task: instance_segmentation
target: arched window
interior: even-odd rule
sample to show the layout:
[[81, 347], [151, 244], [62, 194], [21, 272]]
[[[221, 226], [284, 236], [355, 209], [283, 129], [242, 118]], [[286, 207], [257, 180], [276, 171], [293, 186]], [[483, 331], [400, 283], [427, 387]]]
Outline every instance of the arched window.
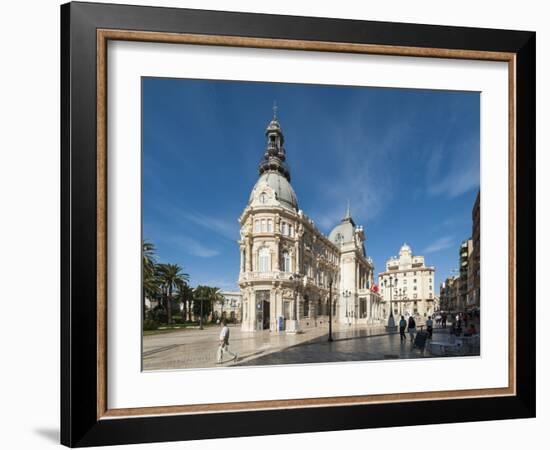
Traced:
[[271, 269], [270, 265], [271, 266], [270, 262], [271, 258], [269, 249], [267, 247], [263, 247], [259, 249], [258, 254], [258, 268], [259, 272], [269, 272]]
[[259, 197], [259, 199], [260, 203], [265, 204], [267, 201], [267, 194], [264, 192], [262, 192]]
[[292, 270], [291, 263], [291, 259], [290, 255], [288, 251], [284, 251], [283, 254], [283, 271], [286, 272], [291, 272]]

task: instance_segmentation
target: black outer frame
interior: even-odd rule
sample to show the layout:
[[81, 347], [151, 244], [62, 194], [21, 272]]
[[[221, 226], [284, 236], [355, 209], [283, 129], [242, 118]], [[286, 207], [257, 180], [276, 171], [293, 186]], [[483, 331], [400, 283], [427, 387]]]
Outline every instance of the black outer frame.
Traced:
[[[531, 32], [380, 22], [164, 8], [78, 2], [61, 5], [61, 391], [61, 444], [73, 447], [306, 432], [534, 417], [536, 408], [535, 389], [535, 33]], [[516, 124], [516, 175], [517, 202], [516, 209], [517, 323], [523, 325], [516, 335], [517, 358], [516, 367], [517, 396], [410, 402], [186, 415], [178, 415], [97, 420], [97, 377], [96, 198], [96, 32], [99, 28], [323, 41], [505, 52], [516, 53]]]

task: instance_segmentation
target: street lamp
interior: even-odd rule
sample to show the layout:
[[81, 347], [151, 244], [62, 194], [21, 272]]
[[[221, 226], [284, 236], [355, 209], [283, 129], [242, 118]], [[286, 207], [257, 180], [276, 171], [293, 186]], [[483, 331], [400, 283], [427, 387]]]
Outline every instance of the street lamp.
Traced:
[[329, 331], [328, 340], [329, 342], [333, 342], [332, 333], [332, 291], [333, 279], [332, 275], [329, 275], [329, 327]]
[[[393, 314], [392, 299], [392, 294], [393, 288], [397, 286], [397, 278], [395, 278], [395, 285], [393, 284], [393, 280], [394, 280], [392, 276], [389, 277], [390, 299], [389, 305], [390, 309], [390, 313], [388, 318], [388, 322], [386, 328], [387, 331], [395, 331], [396, 327], [394, 318]], [[387, 286], [388, 288], [387, 280], [385, 280], [384, 284], [386, 288]]]
[[[201, 301], [200, 302], [200, 309], [199, 328], [201, 330], [203, 330], [203, 303], [205, 300], [213, 302], [212, 299], [206, 298], [199, 298], [195, 300]], [[213, 313], [214, 305], [212, 302], [212, 308], [211, 309]]]
[[348, 299], [351, 295], [351, 291], [347, 290], [346, 290], [342, 292], [342, 296], [344, 297], [346, 301], [345, 306], [346, 304], [346, 319], [349, 327], [350, 326], [351, 326], [350, 320], [349, 316], [350, 316], [349, 312], [348, 303]]
[[203, 298], [199, 298], [198, 300], [200, 301], [200, 319], [199, 317], [200, 325], [200, 330], [203, 330]]
[[403, 313], [403, 306], [402, 299], [403, 301], [402, 289], [400, 288], [399, 287], [398, 292], [397, 299], [399, 307], [399, 315], [402, 315]]
[[293, 329], [287, 330], [291, 332], [297, 333], [299, 332], [298, 311], [298, 287], [301, 275], [299, 273], [295, 273], [289, 277], [289, 281], [294, 282], [294, 294], [293, 317], [293, 321], [294, 325]]

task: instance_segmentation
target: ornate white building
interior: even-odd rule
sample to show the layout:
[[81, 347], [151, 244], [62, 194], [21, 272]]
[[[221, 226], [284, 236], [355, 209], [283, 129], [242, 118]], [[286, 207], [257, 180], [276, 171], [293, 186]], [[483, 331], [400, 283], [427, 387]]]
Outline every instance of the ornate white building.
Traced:
[[436, 311], [435, 304], [434, 282], [435, 272], [435, 267], [429, 267], [425, 265], [424, 257], [413, 255], [410, 247], [404, 243], [399, 252], [399, 257], [392, 257], [386, 261], [386, 271], [379, 274], [379, 281], [380, 291], [384, 304], [385, 315], [388, 316], [390, 312], [389, 303], [391, 302], [396, 323], [401, 315], [407, 317], [411, 315], [425, 318]]
[[222, 298], [221, 301], [214, 302], [212, 316], [213, 320], [226, 319], [230, 322], [241, 322], [242, 302], [242, 296], [240, 291], [221, 291], [220, 293]]
[[333, 321], [344, 324], [367, 323], [383, 318], [379, 295], [371, 291], [374, 267], [371, 259], [366, 257], [365, 244], [365, 235], [362, 227], [356, 226], [348, 210], [341, 223], [332, 230], [328, 237], [322, 234], [298, 206], [296, 195], [290, 183], [290, 172], [287, 165], [283, 133], [275, 113], [266, 130], [267, 143], [265, 152], [259, 167], [259, 178], [251, 192], [248, 203], [239, 219], [241, 230], [239, 243], [241, 256], [239, 282], [242, 295], [242, 330], [253, 331], [266, 329], [296, 332], [304, 328], [328, 325], [329, 304], [332, 300]]

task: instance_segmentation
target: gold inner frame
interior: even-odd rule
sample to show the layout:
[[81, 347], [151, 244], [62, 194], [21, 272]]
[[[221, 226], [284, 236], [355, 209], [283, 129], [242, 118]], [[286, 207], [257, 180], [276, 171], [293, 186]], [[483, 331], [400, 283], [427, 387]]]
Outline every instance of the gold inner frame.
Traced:
[[[232, 36], [167, 33], [106, 29], [97, 29], [97, 207], [97, 420], [134, 416], [231, 412], [236, 411], [336, 406], [413, 401], [456, 399], [478, 397], [512, 396], [516, 394], [516, 201], [515, 139], [516, 119], [516, 53], [446, 49], [314, 41], [256, 38]], [[437, 391], [388, 394], [254, 401], [192, 405], [157, 406], [134, 408], [108, 409], [107, 402], [107, 214], [107, 45], [108, 40], [114, 40], [259, 48], [386, 55], [398, 56], [423, 57], [499, 61], [508, 63], [509, 85], [509, 142], [508, 193], [509, 219], [508, 223], [509, 275], [508, 297], [509, 307], [509, 350], [508, 387], [498, 388]]]

